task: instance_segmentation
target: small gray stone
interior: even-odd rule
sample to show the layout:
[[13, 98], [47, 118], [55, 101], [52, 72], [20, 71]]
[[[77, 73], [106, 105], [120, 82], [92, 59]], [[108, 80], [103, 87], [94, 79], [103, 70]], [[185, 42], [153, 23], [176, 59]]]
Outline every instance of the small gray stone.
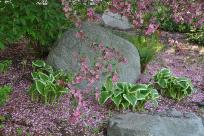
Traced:
[[178, 111], [177, 110], [173, 108], [174, 109], [171, 109], [168, 113], [170, 116], [175, 117], [182, 117], [183, 116], [182, 112]]
[[[76, 32], [79, 32], [77, 28], [70, 29], [66, 32], [64, 34], [59, 40], [56, 45], [50, 52], [47, 59], [47, 63], [57, 69], [70, 70], [74, 72], [74, 73], [78, 73], [79, 71], [80, 65], [81, 64], [77, 63], [76, 59], [73, 54], [74, 53], [78, 54], [82, 56], [86, 56], [89, 60], [90, 66], [94, 64], [95, 63], [95, 59], [98, 55], [99, 54], [89, 47], [94, 43], [92, 42], [98, 43], [98, 44], [102, 42], [103, 43], [105, 47], [113, 48], [120, 53], [123, 57], [127, 59], [128, 63], [127, 64], [123, 64], [121, 63], [117, 65], [117, 69], [120, 79], [119, 81], [124, 82], [126, 82], [135, 83], [138, 78], [139, 78], [140, 72], [140, 57], [138, 51], [133, 44], [132, 44], [126, 40], [114, 34], [109, 30], [97, 24], [90, 23], [86, 22], [87, 23], [83, 23], [82, 28], [87, 38], [85, 40], [81, 40], [75, 36]], [[95, 87], [101, 87], [105, 79], [105, 75], [102, 75], [100, 81], [95, 84]], [[82, 83], [84, 84], [79, 85], [79, 88], [83, 88], [86, 86], [87, 82]]]
[[143, 114], [133, 113], [130, 113], [126, 114], [117, 116], [117, 118], [113, 117], [109, 120], [109, 124], [115, 124], [113, 125], [109, 125], [107, 131], [108, 136], [204, 136], [204, 129], [201, 118], [181, 118], [167, 117], [163, 117], [156, 115]]
[[120, 29], [124, 30], [131, 29], [132, 27], [132, 26], [129, 22], [127, 17], [123, 16], [119, 15], [121, 14], [111, 12], [109, 11], [105, 11], [102, 16], [102, 19], [105, 24], [106, 25], [111, 27]]

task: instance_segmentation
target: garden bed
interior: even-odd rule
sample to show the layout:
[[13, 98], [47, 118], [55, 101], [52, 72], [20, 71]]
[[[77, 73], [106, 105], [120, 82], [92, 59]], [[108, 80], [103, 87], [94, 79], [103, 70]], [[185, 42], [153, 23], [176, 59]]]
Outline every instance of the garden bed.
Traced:
[[[0, 60], [7, 59], [11, 59], [13, 63], [6, 74], [0, 75], [0, 86], [7, 85], [12, 85], [13, 91], [7, 104], [0, 109], [0, 115], [7, 117], [3, 122], [4, 128], [0, 130], [0, 135], [17, 135], [22, 133], [35, 136], [42, 135], [53, 135], [58, 136], [62, 135], [77, 136], [85, 135], [89, 136], [94, 135], [99, 136], [105, 135], [106, 120], [111, 116], [120, 112], [107, 104], [104, 106], [99, 105], [95, 98], [95, 93], [93, 92], [88, 95], [86, 101], [86, 105], [83, 109], [83, 113], [79, 124], [75, 124], [74, 120], [71, 120], [71, 115], [73, 102], [71, 99], [69, 94], [64, 95], [59, 102], [52, 106], [30, 101], [28, 90], [32, 82], [31, 74], [32, 68], [31, 64], [32, 60], [36, 59], [32, 53], [28, 53], [23, 44], [13, 46], [0, 53]], [[190, 78], [197, 90], [193, 95], [179, 102], [167, 98], [161, 97], [159, 100], [159, 105], [156, 110], [154, 110], [146, 105], [146, 110], [150, 112], [163, 112], [171, 108], [175, 109], [182, 112], [194, 112], [200, 116], [204, 116], [204, 111], [197, 105], [204, 100], [204, 48], [195, 45], [191, 45], [185, 42], [179, 41], [179, 46], [171, 45], [167, 45], [166, 49], [157, 55], [157, 57], [147, 65], [147, 69], [141, 76], [139, 83], [149, 83], [152, 77], [157, 71], [163, 67], [169, 67], [176, 76], [184, 76]], [[119, 111], [123, 113], [128, 111]]]

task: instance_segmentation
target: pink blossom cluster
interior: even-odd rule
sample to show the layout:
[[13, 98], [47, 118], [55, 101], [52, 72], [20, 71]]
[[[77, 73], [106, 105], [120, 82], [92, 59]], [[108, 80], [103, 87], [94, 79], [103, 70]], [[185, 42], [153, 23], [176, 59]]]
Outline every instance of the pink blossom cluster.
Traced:
[[[159, 3], [165, 6], [171, 10], [171, 18], [175, 20], [176, 23], [185, 23], [190, 24], [196, 27], [201, 27], [204, 23], [204, 1], [197, 1], [195, 2], [183, 0], [156, 0], [158, 1], [152, 0], [139, 0], [135, 1], [129, 0], [111, 0], [109, 1], [110, 5], [110, 10], [113, 12], [118, 13], [129, 18], [129, 19], [136, 28], [146, 27], [145, 32], [148, 35], [155, 32], [159, 27], [159, 22], [155, 21], [155, 18], [154, 13], [153, 15], [150, 19], [145, 21], [145, 15], [150, 14], [148, 13], [153, 13], [157, 12], [158, 8], [156, 3]], [[101, 0], [94, 0], [95, 5], [91, 5], [90, 2], [88, 2], [90, 5], [87, 5], [87, 1], [81, 1], [82, 4], [86, 5], [87, 10], [86, 12], [88, 19], [88, 20], [92, 21], [99, 20], [99, 17], [95, 14], [94, 7], [95, 6], [101, 2]], [[64, 6], [63, 10], [66, 14], [73, 15], [78, 11], [73, 11], [73, 2], [69, 2], [65, 0], [61, 0], [61, 1]], [[83, 34], [82, 33], [81, 31], [79, 34], [78, 32], [78, 37]], [[79, 18], [76, 14], [74, 18]]]
[[[156, 11], [157, 6], [154, 6], [154, 3], [157, 2], [161, 3], [172, 10], [172, 18], [178, 23], [185, 23], [193, 25], [197, 27], [199, 27], [204, 24], [204, 2], [191, 2], [184, 0], [178, 0], [180, 1], [174, 0], [161, 0], [157, 1], [151, 0], [140, 0], [133, 2], [129, 0], [126, 1], [122, 0], [112, 0], [111, 6], [111, 10], [120, 14], [126, 16], [131, 20], [133, 25], [136, 27], [140, 27], [144, 25], [144, 16], [149, 13]], [[146, 30], [145, 34], [150, 34], [157, 30], [159, 26], [158, 22], [152, 22], [152, 18], [154, 21], [154, 16], [149, 20], [149, 24]], [[198, 21], [193, 21], [193, 20], [197, 20]]]
[[[74, 110], [72, 115], [69, 120], [69, 121], [74, 123], [78, 123], [82, 114], [87, 103], [83, 96], [85, 96], [91, 92], [94, 88], [94, 84], [98, 81], [99, 81], [102, 74], [106, 74], [108, 77], [111, 76], [113, 82], [117, 82], [119, 80], [119, 76], [116, 68], [113, 68], [113, 66], [111, 62], [115, 62], [115, 64], [123, 63], [127, 63], [127, 60], [117, 51], [113, 48], [107, 47], [105, 47], [103, 43], [99, 43], [99, 44], [94, 43], [89, 46], [92, 51], [94, 52], [98, 52], [96, 53], [100, 55], [93, 60], [96, 60], [95, 65], [91, 67], [89, 64], [89, 60], [87, 56], [82, 57], [78, 54], [77, 53], [73, 54], [79, 63], [80, 64], [80, 68], [78, 73], [74, 76], [74, 79], [71, 84], [67, 84], [66, 86], [71, 90], [71, 93], [74, 99], [77, 100], [77, 106]], [[82, 89], [77, 89], [79, 88], [75, 87], [85, 81], [86, 81], [87, 85]], [[99, 93], [98, 88], [95, 88], [96, 101], [99, 97]], [[81, 26], [78, 24], [77, 24], [77, 25]]]

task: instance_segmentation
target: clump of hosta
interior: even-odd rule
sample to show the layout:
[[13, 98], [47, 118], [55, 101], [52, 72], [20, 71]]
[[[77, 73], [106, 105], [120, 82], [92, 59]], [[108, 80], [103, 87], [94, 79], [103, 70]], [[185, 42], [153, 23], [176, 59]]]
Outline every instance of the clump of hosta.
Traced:
[[32, 77], [34, 81], [34, 82], [29, 91], [29, 92], [31, 96], [32, 100], [39, 101], [40, 101], [46, 104], [52, 104], [57, 101], [59, 100], [60, 96], [61, 96], [69, 91], [65, 86], [65, 83], [69, 82], [72, 80], [72, 76], [70, 74], [66, 74], [62, 71], [57, 71], [53, 70], [51, 66], [47, 65], [44, 61], [40, 60], [35, 60], [37, 61], [33, 61], [32, 65], [35, 69], [35, 72], [32, 73]]
[[166, 96], [179, 101], [185, 97], [191, 95], [194, 90], [191, 80], [190, 80], [187, 78], [183, 77], [179, 77], [173, 76], [170, 70], [166, 68], [164, 68], [159, 71], [158, 71], [154, 77], [154, 82], [155, 80], [156, 84], [160, 90], [161, 95]]
[[100, 104], [104, 104], [109, 100], [111, 100], [119, 110], [120, 106], [121, 107], [124, 109], [129, 109], [131, 106], [133, 110], [137, 109], [140, 110], [144, 109], [144, 106], [147, 101], [150, 101], [154, 103], [155, 104], [157, 104], [157, 100], [159, 97], [159, 95], [156, 89], [152, 88], [153, 87], [149, 84], [150, 85], [142, 84], [132, 84], [124, 82], [120, 82], [113, 84], [113, 83], [109, 77], [106, 82], [102, 87], [100, 94], [99, 101]]

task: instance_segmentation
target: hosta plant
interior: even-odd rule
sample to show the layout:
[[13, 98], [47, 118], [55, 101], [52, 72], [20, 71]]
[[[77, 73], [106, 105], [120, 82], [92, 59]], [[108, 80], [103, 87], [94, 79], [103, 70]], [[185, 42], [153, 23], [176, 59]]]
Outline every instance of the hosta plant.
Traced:
[[179, 101], [185, 97], [191, 94], [194, 90], [193, 86], [191, 82], [192, 81], [187, 78], [183, 77], [179, 77], [173, 76], [170, 70], [166, 68], [164, 68], [159, 71], [159, 73], [158, 71], [154, 77], [154, 79], [156, 83], [157, 86], [159, 87], [161, 95], [163, 95]]
[[10, 60], [3, 60], [1, 61], [0, 62], [0, 73], [6, 73], [12, 63], [12, 61]]
[[46, 104], [52, 104], [58, 100], [59, 100], [60, 96], [61, 96], [69, 91], [68, 90], [64, 85], [65, 82], [69, 82], [72, 80], [70, 75], [68, 74], [66, 74], [62, 71], [57, 71], [53, 70], [51, 66], [47, 65], [44, 61], [40, 60], [37, 60], [32, 62], [32, 64], [35, 69], [35, 72], [32, 73], [32, 77], [34, 81], [34, 82], [29, 91], [31, 95], [32, 100], [35, 100], [40, 101]]
[[0, 106], [3, 106], [7, 101], [9, 97], [9, 93], [10, 94], [12, 90], [10, 86], [2, 86], [4, 87], [0, 87]]
[[128, 108], [132, 107], [133, 110], [137, 109], [140, 110], [144, 109], [144, 105], [147, 101], [151, 101], [155, 104], [157, 104], [157, 100], [159, 97], [158, 93], [156, 89], [153, 89], [151, 85], [141, 84], [132, 84], [124, 82], [120, 82], [115, 84], [112, 83], [111, 79], [108, 79], [104, 85], [103, 85], [100, 93], [99, 102], [101, 104], [103, 104], [109, 100], [111, 100], [119, 110], [120, 106], [121, 107], [124, 109], [128, 109]]

